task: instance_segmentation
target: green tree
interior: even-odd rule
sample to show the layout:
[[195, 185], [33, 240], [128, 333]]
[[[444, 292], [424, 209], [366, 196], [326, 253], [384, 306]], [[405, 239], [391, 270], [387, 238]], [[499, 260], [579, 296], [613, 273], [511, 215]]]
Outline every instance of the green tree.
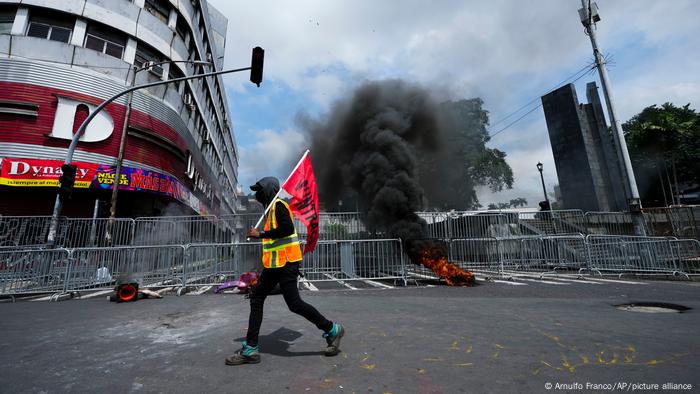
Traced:
[[[487, 128], [489, 121], [488, 112], [483, 107], [483, 101], [479, 98], [443, 102], [440, 106], [440, 115], [443, 147], [439, 156], [425, 156], [420, 159], [420, 181], [425, 191], [428, 207], [439, 209], [474, 209], [480, 206], [475, 189], [479, 186], [488, 186], [494, 193], [513, 186], [513, 173], [506, 161], [506, 153], [497, 149], [486, 146], [490, 139]], [[444, 184], [446, 174], [448, 178], [448, 185]], [[436, 183], [439, 178], [443, 184]], [[440, 176], [435, 175], [439, 172]]]
[[623, 125], [625, 136], [642, 200], [645, 206], [660, 206], [680, 202], [673, 197], [683, 183], [696, 183], [700, 181], [700, 115], [687, 104], [681, 108], [669, 103], [665, 103], [660, 107], [653, 105], [646, 108]]
[[511, 199], [509, 204], [511, 208], [525, 207], [528, 203], [526, 199], [521, 197], [519, 197], [515, 199]]

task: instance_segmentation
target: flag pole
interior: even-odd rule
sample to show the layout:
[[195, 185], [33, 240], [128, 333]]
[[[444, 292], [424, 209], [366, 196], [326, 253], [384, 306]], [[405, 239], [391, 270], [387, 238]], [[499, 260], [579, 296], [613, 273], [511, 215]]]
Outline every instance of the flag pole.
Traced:
[[254, 227], [257, 228], [261, 223], [263, 219], [270, 209], [272, 205], [279, 195], [283, 188], [282, 187], [291, 177], [295, 173], [297, 169], [308, 154], [309, 150], [307, 149], [301, 158], [293, 169], [290, 173], [286, 180], [280, 185], [280, 188], [276, 194], [266, 208], [264, 212], [259, 219]]

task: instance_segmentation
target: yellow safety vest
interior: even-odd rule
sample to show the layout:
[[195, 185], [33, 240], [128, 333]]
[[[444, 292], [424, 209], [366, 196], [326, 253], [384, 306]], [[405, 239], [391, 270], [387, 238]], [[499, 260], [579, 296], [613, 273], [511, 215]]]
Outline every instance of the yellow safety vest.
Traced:
[[[294, 262], [302, 260], [302, 252], [295, 228], [294, 233], [286, 237], [277, 239], [263, 238], [262, 243], [263, 253], [262, 260], [264, 268], [277, 268], [284, 267], [287, 262]], [[272, 229], [276, 229], [278, 226], [275, 213], [277, 202], [282, 202], [292, 216], [293, 215], [287, 203], [280, 199], [276, 199], [273, 204], [268, 214], [264, 228], [264, 232]]]

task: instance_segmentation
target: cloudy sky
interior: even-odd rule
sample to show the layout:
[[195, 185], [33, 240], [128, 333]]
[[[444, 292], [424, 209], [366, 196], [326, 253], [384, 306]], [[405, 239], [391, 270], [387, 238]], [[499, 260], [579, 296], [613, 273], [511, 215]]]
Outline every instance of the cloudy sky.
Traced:
[[[515, 176], [514, 189], [495, 194], [483, 189], [479, 194], [482, 205], [524, 196], [533, 207], [542, 196], [536, 163], [542, 160], [548, 191], [558, 182], [539, 96], [574, 79], [580, 101], [585, 101], [585, 83], [595, 80], [600, 87], [597, 73], [578, 72], [593, 61], [590, 42], [578, 18], [579, 0], [539, 0], [527, 2], [512, 0], [427, 1], [323, 0], [269, 1], [208, 0], [228, 18], [225, 67], [244, 67], [249, 64], [251, 48], [259, 45], [265, 49], [264, 81], [259, 89], [249, 82], [247, 73], [224, 76], [240, 158], [239, 184], [249, 185], [262, 176], [271, 175], [284, 179], [297, 159], [290, 157], [307, 145], [294, 119], [301, 113], [321, 117], [337, 99], [347, 96], [364, 80], [401, 78], [435, 88], [447, 99], [481, 97], [490, 113], [492, 140], [488, 145], [505, 151]], [[700, 109], [700, 22], [700, 0], [598, 0], [602, 20], [597, 24], [598, 42], [608, 59], [613, 96], [623, 122], [650, 105], [668, 102]]]

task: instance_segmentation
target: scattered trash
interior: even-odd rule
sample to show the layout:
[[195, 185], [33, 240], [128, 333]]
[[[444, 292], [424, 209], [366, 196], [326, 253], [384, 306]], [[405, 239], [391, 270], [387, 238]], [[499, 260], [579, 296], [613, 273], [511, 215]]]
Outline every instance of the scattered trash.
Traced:
[[112, 281], [112, 277], [107, 267], [101, 267], [97, 269], [96, 277], [96, 281], [99, 283], [110, 282]]
[[238, 293], [247, 293], [249, 289], [257, 284], [259, 274], [256, 272], [245, 272], [239, 276], [239, 279], [223, 283], [216, 288], [215, 293], [219, 293], [223, 291], [228, 289], [232, 289]]

